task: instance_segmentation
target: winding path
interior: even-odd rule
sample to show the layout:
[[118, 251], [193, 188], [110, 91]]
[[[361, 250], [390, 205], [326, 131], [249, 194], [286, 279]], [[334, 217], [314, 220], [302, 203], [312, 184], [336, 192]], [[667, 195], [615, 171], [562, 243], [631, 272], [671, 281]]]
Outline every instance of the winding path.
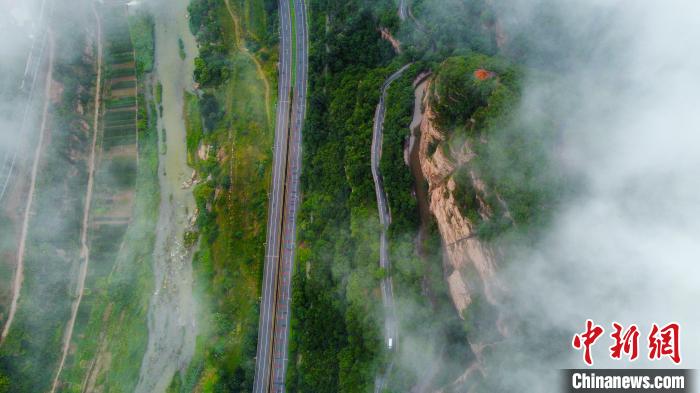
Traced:
[[[387, 233], [388, 228], [391, 223], [391, 215], [380, 169], [383, 139], [383, 130], [386, 111], [386, 101], [388, 89], [394, 81], [398, 79], [413, 63], [408, 63], [387, 78], [382, 86], [380, 99], [375, 112], [371, 153], [371, 167], [375, 188], [379, 217], [382, 228], [380, 235], [380, 266], [386, 273], [380, 284], [381, 289], [383, 306], [385, 313], [385, 342], [389, 351], [396, 351], [398, 347], [398, 325], [395, 308], [393, 292], [393, 282], [390, 272], [391, 266]], [[378, 376], [375, 382], [375, 392], [381, 392], [387, 376]], [[392, 361], [387, 369], [386, 375], [390, 372], [393, 363]]]

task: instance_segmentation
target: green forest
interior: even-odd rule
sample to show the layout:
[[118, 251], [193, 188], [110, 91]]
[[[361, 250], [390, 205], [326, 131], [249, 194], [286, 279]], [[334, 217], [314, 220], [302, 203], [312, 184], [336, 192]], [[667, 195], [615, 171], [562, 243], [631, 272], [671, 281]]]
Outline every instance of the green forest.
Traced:
[[[533, 43], [517, 35], [506, 46], [490, 0], [413, 0], [406, 20], [400, 20], [395, 0], [307, 0], [309, 41], [308, 107], [303, 130], [302, 191], [293, 277], [287, 391], [302, 393], [365, 393], [385, 378], [383, 393], [405, 393], [421, 383], [447, 392], [477, 357], [490, 367], [499, 367], [508, 346], [494, 345], [481, 353], [471, 344], [493, 339], [497, 308], [476, 293], [464, 317], [456, 311], [446, 279], [450, 272], [438, 222], [416, 196], [428, 190], [428, 181], [417, 179], [405, 161], [418, 77], [430, 81], [426, 95], [440, 139], [429, 146], [429, 157], [439, 152], [451, 160], [455, 147], [468, 145], [474, 157], [448, 175], [457, 186], [452, 192], [461, 214], [476, 228], [473, 236], [495, 249], [513, 238], [533, 243], [557, 202], [572, 189], [549, 159], [560, 126], [543, 114], [519, 118], [526, 73], [542, 79], [544, 72], [529, 72], [547, 54], [528, 50]], [[184, 92], [182, 116], [186, 129], [187, 163], [195, 172], [182, 188], [191, 190], [197, 208], [181, 242], [192, 256], [197, 335], [195, 351], [190, 363], [178, 369], [166, 392], [251, 392], [254, 376], [272, 165], [279, 55], [279, 3], [274, 0], [190, 0], [186, 20], [198, 46], [192, 64], [194, 87]], [[148, 308], [153, 290], [153, 253], [159, 202], [158, 161], [166, 146], [166, 129], [158, 140], [157, 117], [162, 114], [163, 90], [156, 70], [155, 13], [111, 13], [108, 5], [99, 14], [105, 24], [104, 104], [100, 111], [99, 150], [94, 217], [108, 216], [110, 196], [129, 193], [129, 216], [114, 226], [96, 224], [90, 239], [94, 258], [59, 391], [84, 392], [88, 383], [109, 392], [131, 391], [136, 387], [148, 337]], [[14, 328], [0, 350], [0, 392], [47, 391], [59, 360], [65, 322], [69, 317], [80, 253], [81, 215], [61, 219], [65, 212], [82, 211], [91, 133], [84, 124], [90, 124], [96, 75], [93, 53], [69, 56], [57, 51], [54, 81], [63, 89], [49, 110], [56, 128], [39, 179], [35, 214], [49, 224], [34, 227], [28, 242], [25, 283]], [[388, 88], [380, 168], [392, 219], [388, 231], [391, 270], [379, 268], [380, 223], [370, 158], [375, 114], [385, 80], [405, 65], [407, 70]], [[385, 344], [381, 280], [392, 276], [403, 353]], [[91, 25], [77, 33], [69, 29], [56, 31], [56, 47], [75, 46], [76, 34], [87, 48]], [[476, 386], [478, 392], [507, 391], [498, 379], [485, 377]], [[60, 17], [82, 26], [92, 15], [71, 15], [67, 10], [57, 10]], [[187, 58], [184, 37], [178, 37], [180, 61]], [[137, 164], [123, 155], [132, 146]], [[492, 209], [488, 217], [479, 211], [484, 203]], [[475, 185], [474, 172], [483, 182], [485, 191]], [[415, 364], [415, 357], [430, 363], [430, 367]]]
[[[438, 13], [435, 1], [413, 1], [412, 10], [418, 21], [399, 22], [395, 2], [344, 2], [310, 1], [309, 109], [304, 130], [303, 194], [297, 263], [295, 268], [292, 310], [293, 357], [289, 362], [288, 389], [295, 392], [364, 392], [373, 390], [375, 379], [391, 361], [382, 339], [383, 322], [378, 280], [388, 273], [378, 267], [379, 225], [369, 160], [373, 120], [381, 84], [388, 75], [406, 63], [414, 64], [389, 90], [381, 166], [393, 221], [390, 230], [391, 255], [402, 336], [414, 338], [416, 347], [425, 349], [439, 367], [431, 382], [440, 387], [462, 374], [473, 357], [467, 340], [480, 326], [473, 321], [489, 320], [494, 312], [484, 305], [474, 307], [466, 321], [459, 320], [449, 298], [443, 276], [440, 237], [434, 222], [429, 224], [419, 254], [414, 245], [420, 218], [412, 191], [417, 186], [404, 161], [404, 145], [408, 137], [414, 99], [412, 82], [421, 71], [433, 73], [436, 121], [448, 144], [455, 140], [473, 139], [477, 157], [474, 165], [492, 190], [489, 202], [496, 210], [492, 219], [481, 222], [469, 200], [475, 198], [472, 184], [459, 170], [455, 175], [465, 216], [477, 217], [480, 237], [486, 242], [508, 232], [519, 232], [543, 219], [545, 210], [554, 202], [557, 179], [549, 168], [545, 153], [552, 128], [544, 124], [528, 124], [523, 127], [542, 127], [538, 134], [512, 128], [509, 121], [519, 102], [521, 74], [516, 57], [498, 54], [492, 11], [485, 1], [449, 0], [454, 13]], [[415, 365], [398, 362], [390, 376], [389, 392], [406, 392], [417, 380]], [[376, 31], [387, 26], [406, 48], [400, 55]], [[486, 69], [497, 77], [482, 81], [474, 78], [476, 69]], [[484, 136], [489, 143], [477, 143]]]
[[293, 281], [291, 358], [287, 383], [289, 391], [347, 392], [364, 391], [372, 385], [381, 355], [381, 348], [378, 287], [379, 279], [377, 242], [379, 226], [369, 161], [373, 116], [382, 82], [395, 68], [391, 46], [378, 35], [376, 29], [382, 19], [397, 23], [392, 1], [377, 2], [373, 9], [359, 1], [338, 2], [311, 1], [309, 5], [309, 35], [314, 38], [310, 44], [309, 67], [309, 108], [303, 135], [303, 166], [302, 177], [303, 197], [299, 224], [298, 255]]

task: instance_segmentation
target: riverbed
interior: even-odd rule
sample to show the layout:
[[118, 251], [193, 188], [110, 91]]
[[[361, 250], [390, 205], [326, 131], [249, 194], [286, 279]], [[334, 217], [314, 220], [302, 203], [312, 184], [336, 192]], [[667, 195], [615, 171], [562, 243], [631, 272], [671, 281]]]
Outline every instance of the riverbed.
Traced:
[[[183, 187], [183, 183], [191, 178], [193, 170], [187, 165], [186, 132], [183, 115], [184, 91], [193, 89], [193, 58], [197, 56], [197, 46], [188, 26], [187, 6], [190, 0], [154, 0], [150, 3], [155, 19], [155, 75], [162, 84], [162, 109], [158, 108], [158, 124], [159, 140], [166, 144], [159, 156], [159, 178], [161, 199], [154, 254], [154, 265], [155, 289], [150, 302], [148, 319], [149, 337], [147, 349], [141, 367], [141, 374], [136, 392], [150, 393], [164, 392], [177, 371], [186, 369], [194, 353], [197, 330], [193, 292], [192, 255], [183, 245], [183, 237], [196, 206], [191, 190]], [[184, 43], [185, 58], [181, 59], [179, 39]]]

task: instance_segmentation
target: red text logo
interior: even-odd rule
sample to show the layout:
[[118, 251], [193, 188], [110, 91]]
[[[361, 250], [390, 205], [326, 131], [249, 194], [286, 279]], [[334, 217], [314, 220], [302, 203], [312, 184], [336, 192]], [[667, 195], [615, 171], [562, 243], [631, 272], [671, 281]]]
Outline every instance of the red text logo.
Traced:
[[[648, 360], [656, 360], [666, 357], [676, 364], [680, 364], [681, 360], [680, 351], [680, 326], [676, 323], [670, 323], [662, 327], [654, 323], [647, 338]], [[609, 348], [611, 358], [617, 360], [627, 357], [631, 362], [639, 357], [639, 342], [640, 332], [638, 326], [634, 324], [626, 327], [616, 322], [612, 322], [613, 331], [610, 335], [613, 344]], [[583, 351], [583, 360], [589, 366], [593, 365], [591, 348], [601, 337], [605, 331], [603, 327], [595, 324], [592, 320], [588, 319], [584, 331], [574, 335], [572, 345], [574, 349]]]

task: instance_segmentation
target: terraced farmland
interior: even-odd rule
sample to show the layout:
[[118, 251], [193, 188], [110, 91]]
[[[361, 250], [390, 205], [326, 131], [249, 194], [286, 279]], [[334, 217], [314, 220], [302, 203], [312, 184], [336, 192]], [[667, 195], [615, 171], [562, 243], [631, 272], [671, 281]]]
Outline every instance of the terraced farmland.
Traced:
[[90, 326], [91, 315], [95, 311], [101, 312], [102, 306], [101, 299], [106, 289], [105, 283], [116, 269], [127, 229], [132, 221], [135, 193], [138, 155], [137, 134], [137, 89], [134, 53], [128, 28], [125, 5], [105, 4], [100, 9], [104, 40], [104, 79], [101, 110], [98, 132], [94, 190], [89, 223], [90, 264], [86, 278], [85, 291], [75, 326], [74, 342], [80, 349], [78, 358], [68, 357], [67, 371], [62, 379], [69, 384], [80, 377], [75, 374], [86, 359], [82, 358], [100, 346], [91, 340], [95, 338], [86, 331]]
[[133, 220], [138, 159], [137, 128], [137, 82], [133, 48], [129, 31], [126, 5], [113, 3], [100, 6], [99, 13], [103, 30], [104, 64], [104, 77], [98, 130], [93, 194], [88, 227], [90, 262], [85, 280], [85, 289], [77, 316], [72, 341], [76, 351], [66, 359], [66, 371], [59, 378], [58, 391], [70, 391], [88, 376], [87, 380], [91, 384], [97, 383], [94, 376], [99, 374], [104, 360], [102, 353], [108, 345], [107, 332], [101, 329], [97, 335], [93, 332], [95, 320], [105, 321], [114, 305], [106, 307], [104, 302], [115, 274], [119, 267], [125, 238], [129, 227]]
[[105, 4], [100, 11], [104, 33], [104, 57], [105, 75], [103, 89], [100, 125], [98, 129], [98, 146], [95, 170], [95, 185], [89, 225], [90, 265], [86, 281], [87, 293], [84, 297], [76, 325], [76, 338], [80, 339], [82, 330], [87, 326], [94, 300], [93, 296], [100, 292], [100, 281], [108, 277], [115, 268], [118, 255], [127, 229], [132, 220], [137, 163], [137, 95], [134, 53], [128, 28], [126, 9], [124, 5], [113, 5]]
[[[127, 22], [126, 8], [122, 5], [105, 5], [102, 15], [106, 38], [105, 47], [106, 75], [103, 100], [104, 106], [100, 140], [101, 152], [97, 168], [95, 206], [92, 216], [93, 234], [94, 241], [101, 238], [100, 231], [111, 232], [112, 240], [121, 238], [131, 218], [136, 171], [137, 155], [137, 88], [134, 52]], [[116, 248], [121, 242], [111, 242]], [[114, 227], [120, 227], [121, 231], [116, 231]]]

